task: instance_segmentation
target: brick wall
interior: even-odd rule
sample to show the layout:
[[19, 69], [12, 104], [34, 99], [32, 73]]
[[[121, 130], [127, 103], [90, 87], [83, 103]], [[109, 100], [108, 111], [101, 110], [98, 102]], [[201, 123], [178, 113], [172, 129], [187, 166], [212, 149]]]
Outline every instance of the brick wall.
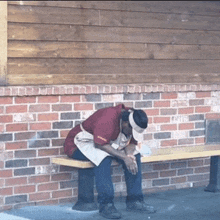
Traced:
[[[73, 86], [50, 86], [0, 87], [0, 210], [18, 208], [22, 206], [33, 205], [55, 204], [75, 201], [77, 197], [77, 173], [76, 169], [51, 164], [51, 158], [63, 154], [63, 143], [67, 134], [71, 128], [85, 119], [98, 109], [123, 103], [127, 106], [144, 109], [149, 117], [149, 126], [144, 135], [144, 143], [150, 147], [174, 147], [184, 145], [196, 145], [205, 143], [205, 120], [220, 118], [220, 85], [155, 85], [151, 86], [141, 85], [115, 85], [103, 86], [99, 85]], [[208, 185], [210, 158], [199, 158], [199, 159], [154, 163], [143, 164], [143, 186], [144, 192], [148, 192]], [[113, 179], [117, 196], [126, 194], [123, 172], [121, 166], [112, 167]]]

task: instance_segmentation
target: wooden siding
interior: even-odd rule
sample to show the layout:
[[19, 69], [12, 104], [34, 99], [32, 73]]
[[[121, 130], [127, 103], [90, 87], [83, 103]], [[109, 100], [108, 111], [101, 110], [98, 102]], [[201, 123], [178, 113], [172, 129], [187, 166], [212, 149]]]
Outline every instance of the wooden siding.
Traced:
[[12, 85], [37, 84], [76, 84], [159, 83], [215, 83], [220, 81], [220, 2], [198, 2], [190, 1], [184, 2], [178, 1], [172, 2], [148, 1], [144, 2], [116, 1], [112, 2], [78, 1], [8, 1], [8, 83]]

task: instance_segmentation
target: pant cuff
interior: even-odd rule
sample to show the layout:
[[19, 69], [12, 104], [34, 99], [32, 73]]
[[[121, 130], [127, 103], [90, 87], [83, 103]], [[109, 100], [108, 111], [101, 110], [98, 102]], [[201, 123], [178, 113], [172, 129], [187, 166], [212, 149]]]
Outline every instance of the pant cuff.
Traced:
[[143, 201], [144, 200], [143, 195], [134, 195], [130, 196], [127, 196], [126, 199], [126, 203], [139, 201]]

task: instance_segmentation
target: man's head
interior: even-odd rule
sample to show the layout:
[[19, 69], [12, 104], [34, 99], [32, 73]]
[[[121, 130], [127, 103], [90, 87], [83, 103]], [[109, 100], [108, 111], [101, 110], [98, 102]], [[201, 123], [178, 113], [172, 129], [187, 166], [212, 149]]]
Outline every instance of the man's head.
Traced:
[[147, 128], [148, 124], [148, 118], [146, 114], [143, 110], [131, 110], [133, 111], [127, 110], [129, 111], [124, 111], [122, 114], [122, 132], [127, 136], [131, 135], [133, 132], [133, 136], [135, 137], [137, 133], [143, 133], [143, 131]]

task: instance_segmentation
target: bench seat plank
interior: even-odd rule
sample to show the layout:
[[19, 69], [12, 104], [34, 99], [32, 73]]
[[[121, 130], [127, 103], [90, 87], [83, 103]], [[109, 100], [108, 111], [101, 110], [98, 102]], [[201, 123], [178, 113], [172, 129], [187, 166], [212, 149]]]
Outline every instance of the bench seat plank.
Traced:
[[[189, 146], [191, 147], [186, 146], [182, 147], [166, 148], [152, 148], [151, 151], [151, 155], [147, 156], [142, 156], [141, 161], [142, 163], [151, 162], [167, 161], [172, 160], [188, 159], [193, 158], [207, 157], [212, 156], [216, 156], [220, 155], [220, 145], [202, 145], [200, 146]], [[60, 156], [62, 157], [58, 157], [52, 158], [52, 163], [60, 165], [73, 167], [80, 168], [89, 168], [94, 167], [94, 164], [88, 161], [82, 161], [69, 158], [66, 156]], [[114, 161], [112, 165], [117, 165], [117, 161]]]

